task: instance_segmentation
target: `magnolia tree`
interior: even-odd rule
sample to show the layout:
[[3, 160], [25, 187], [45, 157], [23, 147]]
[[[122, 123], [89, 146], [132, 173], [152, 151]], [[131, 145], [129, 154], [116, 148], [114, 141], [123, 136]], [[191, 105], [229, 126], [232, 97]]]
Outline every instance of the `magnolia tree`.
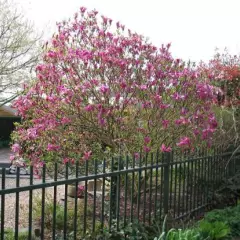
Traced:
[[142, 36], [130, 31], [125, 31], [125, 26], [119, 23], [113, 24], [111, 19], [103, 16], [99, 17], [97, 10], [87, 12], [83, 6], [72, 21], [58, 23], [58, 31], [48, 44], [42, 63], [36, 67], [37, 79], [32, 85], [25, 88], [25, 94], [17, 99], [14, 105], [23, 121], [18, 127], [13, 136], [15, 142], [12, 147], [15, 154], [12, 159], [20, 156], [37, 166], [44, 162], [63, 161], [64, 163], [103, 157], [103, 154], [135, 154], [140, 151], [149, 152], [159, 149], [163, 152], [169, 152], [174, 148], [192, 148], [201, 143], [211, 144], [211, 139], [217, 124], [215, 117], [211, 109], [214, 95], [207, 78], [201, 78], [198, 72], [185, 66], [181, 60], [173, 58], [169, 51], [169, 45], [158, 48], [151, 44]]

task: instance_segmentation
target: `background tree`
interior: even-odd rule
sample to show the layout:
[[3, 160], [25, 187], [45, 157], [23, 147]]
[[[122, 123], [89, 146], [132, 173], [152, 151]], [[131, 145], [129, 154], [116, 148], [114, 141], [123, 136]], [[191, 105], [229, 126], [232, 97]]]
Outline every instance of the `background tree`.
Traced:
[[40, 42], [40, 35], [36, 33], [34, 27], [23, 15], [17, 8], [14, 2], [7, 0], [0, 0], [0, 106], [14, 99], [17, 95], [17, 91], [20, 87], [22, 83], [30, 80], [31, 76], [31, 70], [33, 66], [35, 66], [37, 60], [40, 52], [39, 44]]
[[213, 59], [207, 64], [202, 63], [200, 66], [204, 75], [205, 73], [210, 80], [211, 78], [211, 85], [218, 87], [217, 95], [216, 104], [214, 108], [219, 125], [214, 138], [215, 144], [219, 144], [224, 145], [227, 147], [231, 145], [238, 145], [240, 138], [240, 110], [239, 106], [240, 102], [240, 57], [236, 55], [230, 55], [226, 48], [223, 53], [216, 52]]

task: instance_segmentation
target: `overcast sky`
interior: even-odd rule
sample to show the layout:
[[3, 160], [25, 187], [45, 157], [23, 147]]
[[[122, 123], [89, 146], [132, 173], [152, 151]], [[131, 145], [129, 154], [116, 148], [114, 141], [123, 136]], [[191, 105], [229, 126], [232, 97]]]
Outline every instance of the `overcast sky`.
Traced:
[[22, 6], [28, 18], [34, 21], [37, 28], [44, 29], [46, 38], [49, 38], [55, 31], [55, 23], [72, 16], [78, 10], [80, 6], [84, 6], [90, 9], [97, 9], [102, 14], [126, 25], [126, 27], [150, 38], [151, 42], [158, 46], [164, 43], [172, 42], [172, 53], [175, 57], [179, 57], [186, 60], [190, 59], [194, 61], [207, 60], [213, 55], [216, 47], [222, 49], [226, 47], [234, 54], [240, 53], [240, 15], [239, 11], [240, 7], [240, 0], [117, 0], [22, 0], [18, 0], [20, 5]]

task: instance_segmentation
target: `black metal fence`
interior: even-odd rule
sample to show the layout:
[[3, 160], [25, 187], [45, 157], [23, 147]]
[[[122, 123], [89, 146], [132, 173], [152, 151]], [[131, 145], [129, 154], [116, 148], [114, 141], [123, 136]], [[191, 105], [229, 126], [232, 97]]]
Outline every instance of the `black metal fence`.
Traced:
[[[211, 151], [201, 151], [192, 153], [188, 152], [176, 153], [161, 153], [142, 155], [138, 158], [120, 157], [102, 161], [88, 161], [84, 163], [68, 164], [56, 163], [51, 166], [43, 166], [40, 178], [35, 178], [31, 166], [29, 178], [22, 178], [18, 167], [15, 178], [9, 178], [6, 169], [2, 169], [0, 194], [1, 198], [1, 239], [7, 239], [8, 234], [12, 234], [13, 239], [33, 239], [35, 235], [42, 239], [83, 239], [87, 235], [100, 235], [110, 231], [114, 228], [117, 230], [132, 222], [138, 221], [147, 225], [152, 224], [153, 221], [161, 222], [167, 213], [174, 219], [192, 218], [200, 215], [211, 205], [214, 194], [222, 180], [235, 172], [237, 159], [240, 155], [235, 155], [229, 163], [232, 152], [223, 152], [219, 150]], [[27, 238], [20, 238], [24, 233]]]

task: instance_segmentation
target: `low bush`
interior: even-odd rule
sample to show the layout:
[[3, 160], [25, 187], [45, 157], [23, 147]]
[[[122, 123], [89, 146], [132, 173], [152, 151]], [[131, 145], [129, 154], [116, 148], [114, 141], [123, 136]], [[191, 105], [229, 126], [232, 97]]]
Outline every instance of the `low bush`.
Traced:
[[202, 239], [216, 240], [221, 239], [225, 239], [229, 236], [230, 230], [229, 226], [223, 222], [216, 221], [214, 222], [209, 222], [205, 220], [201, 220], [203, 221], [200, 221], [199, 228], [200, 235], [202, 236]]
[[225, 223], [230, 229], [230, 236], [232, 237], [236, 237], [240, 236], [240, 205], [238, 205], [234, 207], [228, 207], [224, 209], [213, 210], [205, 215], [204, 219], [210, 223], [219, 222], [219, 221]]

